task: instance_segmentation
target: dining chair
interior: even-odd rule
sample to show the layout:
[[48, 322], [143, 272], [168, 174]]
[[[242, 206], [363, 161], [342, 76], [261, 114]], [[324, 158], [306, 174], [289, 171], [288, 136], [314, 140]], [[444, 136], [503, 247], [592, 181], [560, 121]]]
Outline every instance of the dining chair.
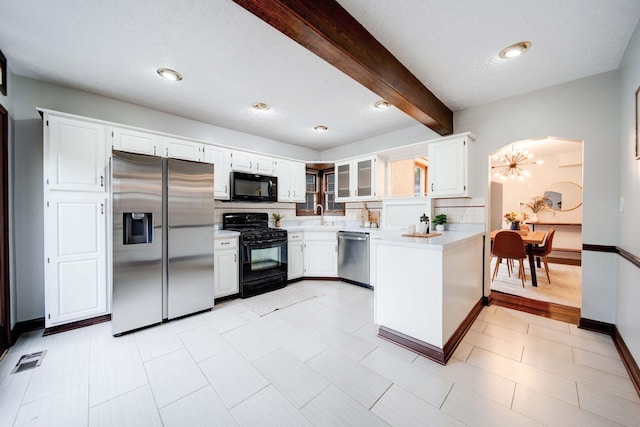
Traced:
[[547, 258], [552, 250], [552, 246], [554, 235], [556, 230], [552, 227], [549, 231], [547, 235], [543, 245], [538, 247], [534, 247], [534, 256], [542, 258], [544, 264], [545, 270], [549, 283], [551, 283], [550, 280], [549, 269], [548, 265]]
[[519, 276], [521, 280], [523, 288], [526, 287], [524, 283], [525, 279], [524, 260], [527, 256], [522, 238], [517, 232], [505, 230], [497, 233], [494, 239], [492, 254], [497, 257], [497, 260], [492, 277], [492, 282], [497, 275], [502, 258], [509, 260], [519, 260]]
[[520, 224], [519, 229], [522, 231], [530, 231], [530, 229], [528, 225], [524, 224]]

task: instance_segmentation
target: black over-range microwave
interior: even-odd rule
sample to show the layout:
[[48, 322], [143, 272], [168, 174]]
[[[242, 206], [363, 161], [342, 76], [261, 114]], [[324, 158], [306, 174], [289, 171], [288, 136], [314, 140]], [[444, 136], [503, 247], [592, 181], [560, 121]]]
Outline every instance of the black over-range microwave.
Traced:
[[277, 202], [277, 177], [239, 172], [230, 172], [230, 184], [231, 192], [230, 197], [231, 201], [266, 202]]

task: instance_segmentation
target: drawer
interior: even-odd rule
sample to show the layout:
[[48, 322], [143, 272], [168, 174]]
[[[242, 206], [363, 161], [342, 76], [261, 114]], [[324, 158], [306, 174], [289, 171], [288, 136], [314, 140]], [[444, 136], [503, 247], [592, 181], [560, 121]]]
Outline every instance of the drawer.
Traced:
[[236, 238], [224, 238], [220, 239], [215, 239], [214, 242], [214, 250], [222, 250], [233, 249], [237, 248], [238, 244], [238, 239]]
[[336, 231], [306, 231], [304, 235], [305, 241], [336, 241]]
[[303, 240], [304, 236], [304, 233], [302, 232], [289, 232], [288, 235], [288, 241], [292, 242], [293, 241], [299, 241]]

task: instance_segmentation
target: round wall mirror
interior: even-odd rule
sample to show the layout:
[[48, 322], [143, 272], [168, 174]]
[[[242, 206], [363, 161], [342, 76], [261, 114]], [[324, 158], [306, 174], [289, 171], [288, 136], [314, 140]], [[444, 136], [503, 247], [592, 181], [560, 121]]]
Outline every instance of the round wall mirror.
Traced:
[[547, 199], [547, 203], [551, 209], [558, 211], [571, 211], [582, 205], [582, 187], [576, 183], [570, 182], [557, 182], [548, 187], [543, 196]]

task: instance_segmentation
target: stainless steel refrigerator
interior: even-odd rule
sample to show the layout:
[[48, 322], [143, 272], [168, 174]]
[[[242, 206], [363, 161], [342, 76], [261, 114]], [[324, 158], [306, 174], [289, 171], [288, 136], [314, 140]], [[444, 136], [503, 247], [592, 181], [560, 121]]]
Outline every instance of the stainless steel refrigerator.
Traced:
[[114, 151], [112, 167], [113, 223], [113, 282], [112, 305], [112, 334], [116, 335], [178, 317], [212, 308], [214, 303], [214, 188], [213, 165], [209, 164]]

